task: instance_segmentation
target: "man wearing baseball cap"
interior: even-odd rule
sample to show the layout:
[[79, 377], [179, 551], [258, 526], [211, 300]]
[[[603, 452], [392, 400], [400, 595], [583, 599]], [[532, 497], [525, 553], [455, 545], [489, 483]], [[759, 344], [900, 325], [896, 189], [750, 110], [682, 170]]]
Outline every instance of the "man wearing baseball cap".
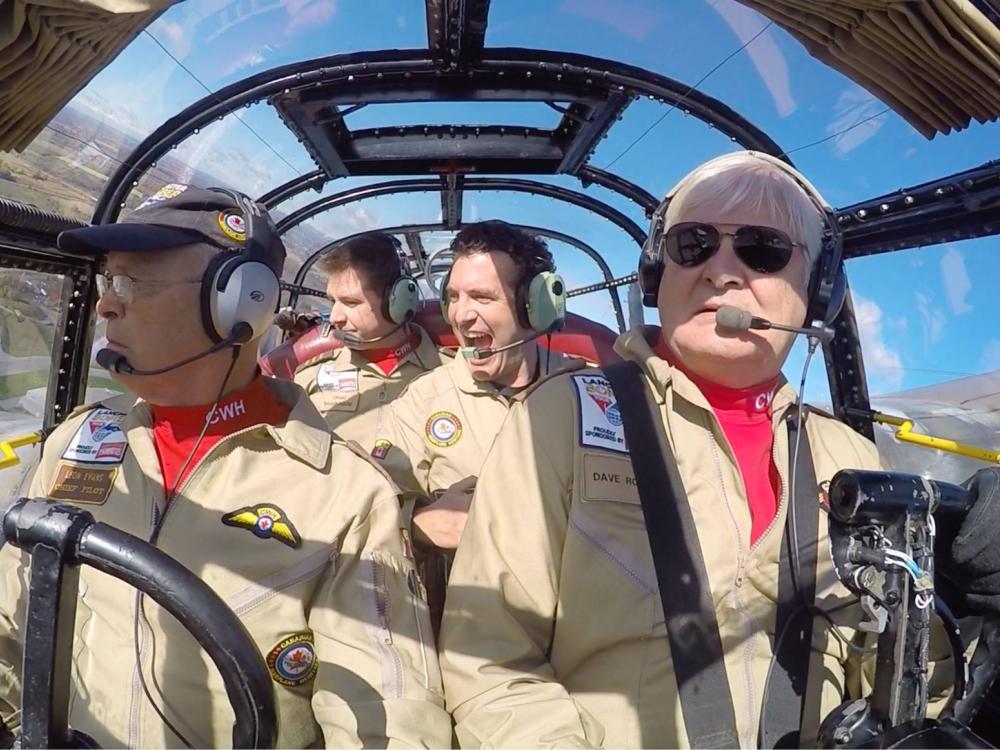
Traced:
[[[240, 618], [264, 656], [274, 684], [281, 747], [447, 745], [451, 737], [425, 605], [415, 594], [413, 562], [404, 541], [396, 487], [365, 456], [335, 438], [305, 392], [292, 382], [262, 378], [256, 366], [257, 344], [275, 309], [285, 249], [267, 213], [242, 194], [169, 184], [119, 223], [62, 232], [57, 242], [61, 251], [100, 258], [97, 311], [107, 325], [107, 346], [96, 358], [131, 393], [79, 408], [49, 436], [29, 494], [87, 508], [97, 519], [152, 542], [205, 580]], [[231, 743], [232, 715], [221, 678], [190, 635], [155, 604], [116, 580], [84, 567], [77, 608], [70, 724], [105, 746], [219, 746]], [[28, 557], [9, 545], [0, 551], [0, 719], [17, 729]]]

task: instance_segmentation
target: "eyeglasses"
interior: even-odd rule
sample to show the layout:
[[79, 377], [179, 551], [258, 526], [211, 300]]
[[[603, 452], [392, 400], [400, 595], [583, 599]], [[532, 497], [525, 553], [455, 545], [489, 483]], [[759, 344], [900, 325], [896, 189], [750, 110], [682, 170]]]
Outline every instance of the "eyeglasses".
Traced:
[[778, 273], [788, 265], [795, 247], [804, 247], [801, 243], [793, 242], [786, 233], [775, 228], [749, 225], [740, 227], [734, 233], [722, 232], [713, 225], [695, 222], [681, 222], [670, 227], [661, 240], [663, 249], [671, 260], [683, 267], [695, 267], [704, 263], [718, 251], [723, 237], [732, 237], [734, 253], [749, 269], [762, 274]]
[[99, 299], [105, 297], [110, 290], [118, 300], [124, 304], [134, 303], [135, 295], [135, 287], [142, 286], [160, 288], [183, 284], [200, 283], [202, 278], [164, 281], [140, 280], [121, 274], [110, 274], [105, 272], [96, 275], [96, 282]]

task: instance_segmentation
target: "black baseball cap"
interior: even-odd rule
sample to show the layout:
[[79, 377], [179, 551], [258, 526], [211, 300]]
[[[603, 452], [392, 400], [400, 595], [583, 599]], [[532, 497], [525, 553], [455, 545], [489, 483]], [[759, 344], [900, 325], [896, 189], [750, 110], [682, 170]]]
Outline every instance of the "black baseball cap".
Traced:
[[[168, 249], [203, 242], [226, 250], [243, 251], [246, 243], [246, 217], [233, 195], [217, 190], [203, 189], [181, 184], [169, 184], [159, 190], [119, 223], [90, 226], [61, 232], [57, 239], [58, 249], [69, 254], [93, 256], [114, 252], [143, 252]], [[265, 227], [264, 236], [255, 236], [254, 240], [263, 253], [262, 260], [280, 277], [286, 254], [286, 250], [269, 215], [261, 208], [264, 219], [254, 227]]]

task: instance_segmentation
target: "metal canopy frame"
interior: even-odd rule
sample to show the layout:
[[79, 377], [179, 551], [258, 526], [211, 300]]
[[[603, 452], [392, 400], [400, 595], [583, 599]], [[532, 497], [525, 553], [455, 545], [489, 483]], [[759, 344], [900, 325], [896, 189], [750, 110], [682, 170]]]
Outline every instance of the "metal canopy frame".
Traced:
[[[513, 175], [567, 175], [578, 179], [585, 190], [594, 184], [626, 197], [650, 217], [659, 200], [640, 186], [588, 162], [597, 146], [636, 98], [649, 97], [719, 130], [740, 146], [784, 157], [781, 148], [766, 134], [724, 104], [679, 81], [639, 68], [592, 56], [558, 51], [486, 47], [490, 0], [425, 0], [427, 48], [373, 51], [329, 56], [270, 69], [214, 92], [175, 115], [142, 141], [111, 177], [97, 202], [94, 223], [115, 221], [141, 178], [170, 149], [209, 124], [253, 103], [268, 102], [301, 141], [317, 167], [262, 195], [262, 203], [273, 209], [308, 189], [320, 190], [331, 180], [354, 175], [416, 178], [379, 183], [324, 198], [294, 212], [281, 223], [283, 230], [304, 218], [353, 200], [413, 190], [439, 190], [443, 224], [452, 229], [463, 224], [463, 197], [466, 190], [514, 190], [564, 200], [610, 219], [641, 244], [646, 232], [624, 214], [593, 195]], [[945, 241], [1000, 233], [1000, 163], [992, 162], [968, 172], [856, 204], [839, 212], [847, 258]], [[560, 112], [558, 124], [550, 129], [504, 124], [386, 127], [351, 130], [345, 118], [369, 104], [413, 102], [532, 101]], [[846, 307], [838, 326], [838, 337], [825, 351], [836, 413], [850, 422], [844, 406], [867, 406], [861, 350], [851, 306]], [[35, 246], [51, 242], [62, 217], [32, 215], [30, 208], [19, 205], [12, 215], [5, 205], [0, 213], [0, 234], [34, 235]], [[404, 232], [414, 261], [419, 263], [421, 234], [416, 224]], [[993, 6], [995, 0], [978, 0], [978, 4]]]

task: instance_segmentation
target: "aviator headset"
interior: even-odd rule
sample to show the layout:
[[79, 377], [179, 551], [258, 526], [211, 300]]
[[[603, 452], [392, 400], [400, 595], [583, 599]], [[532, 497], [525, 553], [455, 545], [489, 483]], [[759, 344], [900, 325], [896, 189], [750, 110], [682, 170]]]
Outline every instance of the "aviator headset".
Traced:
[[[844, 304], [847, 292], [847, 282], [842, 261], [843, 239], [835, 213], [812, 184], [796, 169], [780, 159], [765, 153], [748, 151], [751, 156], [774, 166], [796, 182], [823, 217], [820, 256], [810, 276], [806, 327], [830, 331]], [[638, 273], [639, 282], [643, 295], [643, 305], [656, 308], [660, 281], [664, 270], [664, 234], [667, 210], [672, 199], [693, 177], [693, 172], [674, 186], [654, 213], [649, 234], [641, 252]], [[726, 154], [706, 164], [732, 157]]]
[[270, 255], [262, 239], [276, 233], [268, 215], [246, 195], [223, 188], [211, 188], [230, 197], [238, 208], [222, 209], [217, 217], [222, 233], [234, 240], [234, 244], [213, 257], [206, 270], [201, 285], [201, 318], [206, 333], [217, 344], [229, 339], [238, 339], [241, 343], [252, 340], [262, 335], [271, 323], [279, 302], [280, 290], [278, 275], [267, 262]]
[[[564, 324], [566, 313], [566, 293], [565, 284], [561, 276], [555, 272], [551, 254], [544, 256], [531, 256], [529, 265], [515, 291], [515, 313], [520, 325], [538, 333], [550, 333], [560, 329]], [[442, 313], [447, 321], [449, 304], [447, 289], [451, 272], [450, 267], [440, 285], [440, 297]]]
[[419, 288], [416, 281], [405, 269], [405, 256], [400, 241], [395, 236], [387, 234], [385, 236], [390, 240], [394, 248], [399, 265], [398, 275], [388, 283], [382, 294], [382, 312], [385, 319], [397, 325], [402, 325], [412, 320], [416, 313], [420, 300]]

